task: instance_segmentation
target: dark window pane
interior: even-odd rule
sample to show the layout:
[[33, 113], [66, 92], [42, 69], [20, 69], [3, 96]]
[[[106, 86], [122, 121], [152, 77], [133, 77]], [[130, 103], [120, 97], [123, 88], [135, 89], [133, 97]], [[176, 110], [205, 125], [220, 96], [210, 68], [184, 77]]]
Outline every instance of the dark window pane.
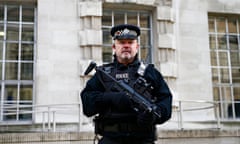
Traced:
[[213, 68], [212, 68], [212, 79], [213, 83], [218, 84], [219, 82], [218, 77], [219, 79], [218, 70], [219, 69]]
[[227, 52], [219, 52], [219, 62], [220, 66], [228, 66], [228, 56]]
[[140, 39], [141, 45], [140, 52], [141, 56], [140, 54], [141, 59], [146, 61], [149, 62], [151, 61], [151, 57], [150, 44], [150, 31], [141, 31], [141, 35]]
[[21, 53], [21, 60], [33, 60], [33, 54], [34, 56], [33, 50], [34, 52], [33, 44], [22, 44]]
[[230, 86], [222, 86], [221, 90], [222, 88], [223, 101], [230, 101], [231, 99], [231, 90]]
[[237, 50], [236, 52], [230, 52], [231, 65], [234, 66], [239, 67], [240, 65], [240, 54]]
[[228, 19], [228, 32], [231, 33], [237, 33], [237, 19], [232, 18], [234, 19]]
[[140, 27], [147, 28], [151, 27], [150, 26], [150, 16], [147, 14], [141, 13], [140, 16]]
[[20, 100], [23, 101], [32, 101], [32, 85], [21, 85], [20, 88]]
[[30, 112], [32, 109], [31, 104], [32, 106], [32, 85], [21, 85], [20, 88], [20, 110], [19, 108], [20, 112], [19, 119], [22, 120], [28, 120], [32, 119], [32, 115], [30, 113], [28, 114], [24, 114], [24, 112], [27, 113], [25, 112]]
[[103, 32], [103, 44], [111, 44], [112, 42], [112, 37], [110, 33], [110, 29], [105, 29], [104, 27]]
[[238, 68], [234, 69], [233, 67], [232, 69], [232, 79], [233, 83], [240, 83], [240, 69]]
[[227, 39], [225, 35], [218, 35], [218, 49], [227, 49], [227, 40], [226, 42]]
[[213, 87], [214, 99], [214, 100], [219, 101], [220, 99], [220, 92], [219, 87]]
[[222, 99], [221, 110], [223, 112], [221, 116], [224, 118], [227, 118], [228, 116], [228, 108], [230, 104], [229, 100], [230, 101], [232, 100], [231, 97], [231, 87], [229, 86], [225, 86], [221, 87], [221, 93], [222, 97], [221, 101]]
[[2, 60], [3, 56], [3, 42], [0, 41], [0, 60]]
[[141, 54], [140, 58], [141, 56], [141, 59], [149, 62], [150, 55], [149, 48], [147, 47], [141, 47], [140, 51], [141, 50], [140, 54]]
[[225, 18], [220, 17], [218, 18], [217, 19], [217, 32], [220, 33], [225, 33], [226, 31], [226, 29]]
[[240, 28], [240, 18], [238, 16], [237, 20], [238, 18], [238, 28]]
[[214, 51], [211, 51], [211, 65], [213, 66], [217, 66], [217, 55], [215, 54], [218, 54]]
[[209, 17], [208, 24], [209, 32], [214, 32], [215, 31], [214, 18], [215, 17]]
[[138, 25], [137, 20], [138, 20], [137, 17], [137, 13], [128, 13], [127, 18], [127, 23], [130, 24], [134, 25]]
[[210, 49], [216, 49], [216, 39], [215, 35], [210, 35], [209, 37], [209, 41]]
[[124, 24], [124, 13], [115, 13], [114, 18], [114, 25]]
[[[2, 80], [2, 62], [0, 62], [0, 80]], [[0, 88], [0, 90], [1, 90], [1, 89]]]
[[18, 49], [19, 51], [18, 47], [18, 43], [7, 43], [6, 50], [6, 60], [18, 60]]
[[3, 21], [4, 19], [4, 6], [2, 5], [0, 5], [0, 21]]
[[220, 69], [221, 83], [230, 83], [229, 74], [229, 70], [227, 69]]
[[11, 63], [9, 62], [5, 64], [5, 80], [17, 80], [18, 70], [18, 63]]
[[0, 40], [3, 40], [4, 38], [4, 24], [0, 22]]
[[33, 7], [29, 7], [23, 6], [22, 11], [22, 21], [27, 22], [34, 22], [34, 8]]
[[103, 47], [103, 55], [102, 53], [103, 62], [111, 62], [112, 60], [112, 49], [109, 45], [109, 47]]
[[34, 41], [34, 25], [25, 25], [27, 24], [24, 25], [23, 23], [22, 28], [22, 41]]
[[17, 103], [17, 85], [6, 85], [5, 88], [5, 92], [6, 90], [4, 97], [4, 120], [16, 120]]
[[8, 24], [7, 27], [7, 40], [13, 40], [18, 41], [19, 39], [19, 25], [17, 24]]
[[6, 85], [5, 88], [6, 93], [5, 91], [5, 93], [4, 100], [8, 103], [15, 103], [15, 102], [17, 99], [17, 85]]
[[238, 50], [238, 40], [237, 36], [231, 35], [229, 37], [229, 45], [231, 50]]
[[150, 46], [150, 31], [141, 31], [140, 42], [141, 42], [141, 46]]
[[[234, 89], [234, 100], [238, 100], [236, 101], [240, 102], [240, 87], [234, 87], [233, 91]], [[240, 104], [240, 103], [239, 102], [239, 104]], [[238, 109], [238, 111], [239, 111], [239, 110]]]
[[7, 9], [7, 20], [10, 21], [19, 21], [19, 6], [8, 6]]
[[32, 80], [33, 78], [33, 64], [31, 63], [21, 63], [21, 80]]
[[107, 26], [112, 26], [112, 12], [110, 11], [104, 11], [103, 14], [102, 21], [102, 25]]

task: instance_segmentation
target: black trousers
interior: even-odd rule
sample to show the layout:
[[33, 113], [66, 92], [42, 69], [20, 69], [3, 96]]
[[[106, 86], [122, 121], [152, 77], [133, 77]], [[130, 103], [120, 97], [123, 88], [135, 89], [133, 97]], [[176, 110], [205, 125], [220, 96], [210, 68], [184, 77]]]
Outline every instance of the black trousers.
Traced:
[[153, 140], [147, 139], [142, 139], [130, 138], [126, 137], [128, 138], [123, 137], [125, 138], [113, 138], [107, 137], [103, 137], [99, 140], [98, 144], [155, 144]]

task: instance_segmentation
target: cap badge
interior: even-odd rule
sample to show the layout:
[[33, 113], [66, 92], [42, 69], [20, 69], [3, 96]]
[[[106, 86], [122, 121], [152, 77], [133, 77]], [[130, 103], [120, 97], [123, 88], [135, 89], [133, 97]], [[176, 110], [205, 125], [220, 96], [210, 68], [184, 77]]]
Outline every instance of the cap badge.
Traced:
[[125, 28], [122, 33], [124, 36], [124, 34], [128, 34], [130, 31], [129, 29]]

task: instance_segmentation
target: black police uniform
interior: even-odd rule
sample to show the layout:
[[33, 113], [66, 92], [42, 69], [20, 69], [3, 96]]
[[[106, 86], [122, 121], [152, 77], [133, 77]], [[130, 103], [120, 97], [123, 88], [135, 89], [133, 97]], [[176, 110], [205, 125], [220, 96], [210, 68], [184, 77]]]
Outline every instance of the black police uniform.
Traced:
[[[107, 77], [100, 72], [97, 71], [93, 76], [87, 83], [86, 86], [81, 93], [84, 114], [89, 117], [92, 116], [97, 115], [94, 120], [95, 122], [95, 133], [103, 136], [99, 143], [100, 144], [129, 144], [127, 143], [136, 144], [153, 144], [156, 139], [156, 124], [161, 124], [168, 120], [171, 116], [171, 112], [172, 96], [169, 89], [162, 76], [154, 67], [154, 66], [150, 64], [147, 67], [144, 73], [144, 79], [151, 84], [151, 90], [148, 90], [155, 102], [158, 108], [157, 109], [161, 116], [162, 117], [158, 118], [151, 113], [148, 113], [141, 111], [136, 112], [134, 109], [134, 104], [124, 92], [120, 92], [112, 80]], [[137, 72], [140, 66], [140, 62], [136, 55], [133, 62], [127, 66], [122, 64], [117, 61], [116, 57], [114, 57], [114, 61], [112, 63], [101, 66], [100, 68], [113, 77], [117, 80], [122, 80], [126, 83], [133, 87], [136, 81], [140, 76]]]

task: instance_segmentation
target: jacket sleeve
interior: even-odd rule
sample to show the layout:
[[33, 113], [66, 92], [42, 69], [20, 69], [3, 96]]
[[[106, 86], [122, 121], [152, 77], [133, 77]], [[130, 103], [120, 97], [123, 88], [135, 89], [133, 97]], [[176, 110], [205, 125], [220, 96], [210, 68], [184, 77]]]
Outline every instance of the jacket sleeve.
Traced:
[[163, 77], [160, 72], [156, 70], [153, 66], [154, 65], [150, 65], [149, 68], [146, 69], [146, 73], [145, 76], [147, 80], [151, 82], [154, 88], [153, 93], [152, 93], [157, 99], [156, 104], [161, 115], [161, 118], [157, 119], [156, 122], [157, 124], [161, 124], [165, 122], [171, 118], [172, 110], [172, 95], [167, 84], [164, 80]]
[[103, 102], [104, 88], [100, 81], [99, 80], [96, 74], [90, 79], [89, 79], [87, 83], [85, 88], [82, 90], [81, 95], [82, 104], [83, 112], [85, 115], [89, 117], [94, 115], [98, 113], [100, 113], [106, 109], [106, 106], [109, 104], [106, 104]]

